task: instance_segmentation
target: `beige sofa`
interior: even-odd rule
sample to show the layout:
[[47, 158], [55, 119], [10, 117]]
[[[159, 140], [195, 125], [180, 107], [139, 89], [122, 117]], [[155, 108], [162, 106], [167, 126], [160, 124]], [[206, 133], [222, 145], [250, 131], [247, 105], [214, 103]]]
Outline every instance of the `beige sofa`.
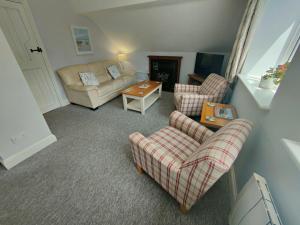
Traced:
[[[134, 69], [129, 68], [125, 69], [120, 67], [118, 61], [112, 60], [104, 60], [92, 63], [69, 66], [58, 70], [58, 73], [62, 81], [69, 100], [70, 102], [91, 108], [96, 109], [101, 105], [114, 98], [120, 95], [121, 91], [125, 89], [132, 84], [136, 83], [136, 78]], [[79, 77], [79, 72], [93, 72], [98, 80], [100, 84], [99, 86], [84, 86]], [[114, 80], [111, 77], [108, 73], [106, 68], [111, 65], [117, 65], [118, 68], [122, 76]]]

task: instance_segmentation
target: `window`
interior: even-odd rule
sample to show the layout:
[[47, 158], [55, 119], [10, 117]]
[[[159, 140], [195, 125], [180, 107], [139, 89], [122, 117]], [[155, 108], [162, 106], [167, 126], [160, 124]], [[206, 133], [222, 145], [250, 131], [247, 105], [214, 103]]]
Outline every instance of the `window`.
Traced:
[[[271, 103], [278, 87], [278, 85], [274, 85], [272, 89], [265, 89], [259, 88], [261, 77], [266, 74], [266, 71], [271, 68], [276, 68], [277, 66], [291, 61], [299, 45], [300, 29], [300, 23], [299, 25], [300, 16], [297, 10], [300, 5], [297, 1], [289, 0], [294, 4], [289, 4], [284, 1], [269, 1], [264, 8], [261, 17], [257, 23], [254, 36], [251, 42], [250, 48], [246, 58], [242, 72], [239, 76], [240, 80], [242, 81], [256, 101], [260, 108], [266, 110], [270, 109]], [[278, 12], [282, 13], [281, 16], [276, 16]]]

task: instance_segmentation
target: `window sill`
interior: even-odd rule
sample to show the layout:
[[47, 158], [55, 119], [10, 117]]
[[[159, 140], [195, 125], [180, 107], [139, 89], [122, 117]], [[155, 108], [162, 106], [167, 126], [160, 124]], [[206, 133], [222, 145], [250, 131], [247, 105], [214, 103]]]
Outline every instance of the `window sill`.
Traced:
[[284, 146], [285, 146], [288, 153], [290, 157], [294, 162], [300, 171], [300, 142], [293, 141], [288, 139], [281, 139], [282, 142]]
[[260, 109], [269, 111], [271, 107], [272, 100], [276, 92], [276, 89], [265, 89], [259, 88], [259, 86], [260, 80], [259, 80], [256, 78], [248, 76], [245, 74], [239, 74], [238, 76], [239, 78], [250, 93], [258, 105]]

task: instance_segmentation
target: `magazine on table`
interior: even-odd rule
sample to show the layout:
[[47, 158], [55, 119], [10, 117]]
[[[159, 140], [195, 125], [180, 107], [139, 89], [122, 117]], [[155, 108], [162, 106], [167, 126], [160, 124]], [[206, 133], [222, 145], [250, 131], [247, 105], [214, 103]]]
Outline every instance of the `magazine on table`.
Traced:
[[233, 115], [232, 109], [230, 108], [225, 108], [215, 107], [215, 117], [226, 119], [231, 120], [234, 118]]

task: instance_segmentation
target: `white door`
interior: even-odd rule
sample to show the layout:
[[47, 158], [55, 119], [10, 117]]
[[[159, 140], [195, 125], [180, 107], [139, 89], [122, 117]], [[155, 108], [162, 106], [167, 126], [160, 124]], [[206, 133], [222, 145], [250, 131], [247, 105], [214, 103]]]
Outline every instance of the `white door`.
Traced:
[[48, 71], [43, 53], [38, 44], [37, 38], [35, 36], [30, 22], [31, 21], [27, 18], [23, 3], [17, 3], [4, 0], [0, 0], [0, 25], [17, 60], [33, 94], [43, 114], [60, 106], [58, 95], [55, 88], [53, 79], [51, 79], [51, 76]]

